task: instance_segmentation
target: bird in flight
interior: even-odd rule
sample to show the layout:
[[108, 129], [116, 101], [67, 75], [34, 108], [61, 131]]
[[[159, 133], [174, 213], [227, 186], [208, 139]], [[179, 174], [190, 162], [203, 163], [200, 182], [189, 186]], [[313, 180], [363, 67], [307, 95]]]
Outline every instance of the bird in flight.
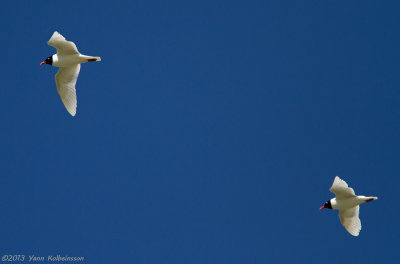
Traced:
[[57, 49], [57, 53], [45, 59], [40, 65], [48, 64], [60, 68], [55, 76], [55, 80], [58, 92], [64, 105], [69, 113], [73, 116], [75, 116], [77, 106], [76, 91], [75, 87], [80, 70], [80, 64], [95, 61], [101, 61], [100, 57], [87, 56], [80, 53], [74, 43], [65, 39], [61, 34], [55, 31], [47, 44]]
[[320, 209], [320, 210], [325, 208], [330, 209], [335, 209], [339, 210], [339, 218], [341, 223], [350, 234], [354, 236], [358, 236], [361, 229], [361, 222], [359, 218], [359, 205], [365, 203], [378, 199], [378, 197], [369, 196], [369, 197], [364, 196], [360, 195], [357, 196], [352, 188], [348, 187], [348, 184], [343, 180], [336, 176], [332, 185], [329, 191], [333, 193], [337, 196], [331, 199], [324, 204]]

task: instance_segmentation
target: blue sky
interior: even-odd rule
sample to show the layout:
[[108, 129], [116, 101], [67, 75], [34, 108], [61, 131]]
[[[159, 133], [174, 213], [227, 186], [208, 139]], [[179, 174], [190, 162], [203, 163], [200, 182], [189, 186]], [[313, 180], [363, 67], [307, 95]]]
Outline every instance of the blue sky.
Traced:
[[[393, 263], [399, 258], [400, 214], [398, 209], [400, 126], [399, 7], [399, 1], [206, 1], [77, 1], [70, 5], [60, 1], [11, 1], [3, 4], [0, 13], [2, 61], [1, 65], [0, 144], [1, 171], [0, 184], [1, 228], [0, 253], [45, 256], [58, 254], [85, 257], [87, 263], [336, 263]], [[39, 63], [56, 51], [46, 43], [55, 30], [74, 42], [83, 54], [103, 57], [101, 63], [83, 64], [77, 84], [78, 107], [76, 117], [71, 117], [63, 107], [53, 79], [57, 69], [47, 65], [40, 67]], [[347, 181], [358, 194], [379, 196], [379, 200], [361, 207], [360, 216], [363, 228], [358, 238], [350, 236], [340, 224], [336, 211], [318, 211], [319, 207], [332, 196], [329, 189], [336, 174]]]

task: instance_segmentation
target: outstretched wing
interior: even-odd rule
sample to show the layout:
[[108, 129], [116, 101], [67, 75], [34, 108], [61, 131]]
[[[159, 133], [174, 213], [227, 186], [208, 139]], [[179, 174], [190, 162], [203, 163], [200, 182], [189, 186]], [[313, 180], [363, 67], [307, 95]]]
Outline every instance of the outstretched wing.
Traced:
[[361, 222], [359, 218], [359, 206], [357, 206], [344, 210], [340, 210], [339, 213], [339, 218], [342, 224], [349, 233], [354, 236], [358, 236], [361, 229]]
[[80, 70], [80, 64], [69, 67], [60, 67], [55, 77], [56, 84], [58, 92], [64, 105], [69, 113], [74, 117], [76, 113], [77, 104], [76, 93], [75, 87]]
[[48, 46], [49, 45], [57, 49], [57, 54], [62, 55], [67, 55], [80, 54], [76, 46], [73, 42], [69, 41], [66, 40], [61, 34], [56, 31], [55, 31], [52, 36], [48, 42]]
[[335, 194], [337, 199], [345, 199], [349, 198], [354, 197], [356, 196], [354, 191], [352, 188], [348, 187], [347, 183], [343, 180], [336, 176], [333, 183], [331, 188], [330, 189], [331, 192]]

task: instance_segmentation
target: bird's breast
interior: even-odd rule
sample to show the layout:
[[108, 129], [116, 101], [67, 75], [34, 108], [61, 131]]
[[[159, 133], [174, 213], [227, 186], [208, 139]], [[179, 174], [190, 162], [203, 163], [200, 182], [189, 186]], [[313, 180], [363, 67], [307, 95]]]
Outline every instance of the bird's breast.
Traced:
[[355, 206], [359, 205], [365, 202], [357, 197], [353, 197], [345, 199], [340, 199], [334, 198], [335, 202], [332, 202], [332, 208], [335, 209], [339, 210], [351, 208]]
[[[81, 57], [80, 54], [69, 55], [63, 56], [58, 55], [53, 56], [53, 66], [60, 67], [68, 67], [86, 62], [86, 60]], [[56, 57], [55, 61], [54, 58], [54, 57]]]

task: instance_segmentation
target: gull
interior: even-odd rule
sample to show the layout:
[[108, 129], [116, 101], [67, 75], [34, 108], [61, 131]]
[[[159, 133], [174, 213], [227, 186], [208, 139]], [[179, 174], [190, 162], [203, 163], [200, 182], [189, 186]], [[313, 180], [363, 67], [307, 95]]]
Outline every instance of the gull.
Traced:
[[332, 185], [329, 191], [333, 193], [337, 196], [331, 199], [324, 204], [320, 209], [320, 210], [325, 208], [330, 209], [334, 209], [339, 210], [339, 218], [341, 223], [350, 234], [354, 236], [358, 236], [361, 229], [361, 222], [359, 218], [359, 205], [365, 203], [378, 199], [378, 197], [369, 196], [369, 197], [364, 196], [360, 195], [357, 196], [352, 188], [348, 187], [348, 184], [343, 180], [336, 176]]
[[101, 61], [100, 57], [87, 56], [80, 53], [74, 43], [65, 39], [61, 34], [55, 31], [47, 44], [57, 49], [57, 53], [45, 59], [40, 65], [48, 64], [60, 68], [55, 76], [55, 79], [57, 90], [66, 109], [72, 116], [76, 116], [77, 100], [75, 87], [80, 70], [80, 64], [95, 61]]

